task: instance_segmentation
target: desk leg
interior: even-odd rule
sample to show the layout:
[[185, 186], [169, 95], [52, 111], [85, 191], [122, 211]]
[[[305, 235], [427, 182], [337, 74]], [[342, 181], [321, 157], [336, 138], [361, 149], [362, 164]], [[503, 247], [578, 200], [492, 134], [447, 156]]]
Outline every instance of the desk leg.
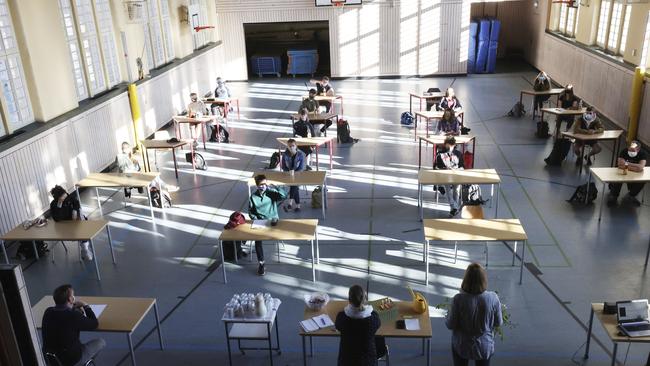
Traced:
[[314, 240], [312, 240], [310, 241], [311, 251], [311, 258], [312, 276], [312, 282], [315, 282], [315, 263], [314, 244]]
[[315, 233], [316, 254], [316, 264], [320, 264], [319, 244], [318, 235], [318, 228], [317, 226]]
[[159, 342], [161, 351], [162, 350], [164, 350], [164, 346], [162, 336], [160, 325], [159, 314], [157, 303], [157, 301], [154, 301], [154, 313], [156, 322], [156, 326], [158, 334]]
[[36, 244], [36, 241], [34, 240], [32, 240], [32, 243], [35, 256], [35, 259], [38, 260], [40, 259], [39, 256]]
[[430, 345], [431, 341], [429, 337], [426, 342], [427, 342], [427, 348], [426, 361], [426, 365], [429, 366], [430, 366]]
[[515, 264], [515, 260], [517, 249], [518, 242], [516, 241], [514, 241], [513, 251], [512, 262], [512, 266], [516, 265]]
[[432, 160], [432, 169], [435, 169], [436, 160], [437, 156], [437, 144], [433, 143], [435, 144], [432, 144], [432, 153], [433, 151]]
[[332, 143], [331, 139], [328, 143], [329, 156], [330, 160], [330, 170], [329, 174], [332, 174], [333, 168], [333, 150]]
[[585, 353], [583, 357], [584, 359], [588, 359], [592, 330], [593, 321], [594, 315], [594, 311], [592, 307], [590, 314], [588, 329], [586, 344]]
[[409, 111], [412, 115], [412, 100], [413, 96], [411, 95], [409, 95]]
[[430, 245], [428, 240], [425, 240], [424, 254], [425, 258], [425, 286], [428, 286], [429, 270], [429, 245]]
[[[227, 279], [225, 265], [226, 265], [223, 252], [223, 241], [221, 240], [219, 240], [219, 247], [220, 255], [222, 263], [222, 270], [224, 282], [224, 284], [227, 284]], [[251, 253], [248, 255], [252, 255], [252, 251]], [[236, 259], [236, 254], [235, 257]]]
[[423, 219], [423, 186], [422, 184], [418, 184], [418, 202], [420, 217], [420, 221], [424, 220]]
[[316, 156], [316, 170], [319, 171], [319, 148], [317, 145], [315, 150]]
[[618, 343], [614, 342], [613, 349], [612, 357], [611, 366], [616, 366], [616, 360], [618, 345]]
[[413, 128], [414, 134], [414, 141], [417, 141], [417, 131], [418, 125], [419, 115], [416, 115], [415, 117], [414, 126], [414, 130]]
[[196, 168], [195, 159], [195, 153], [194, 146], [192, 141], [190, 141], [191, 156], [192, 164], [192, 168], [194, 172]]
[[528, 240], [524, 240], [522, 243], [522, 252], [520, 270], [520, 285], [522, 284], [523, 276], [523, 270], [524, 262], [525, 252], [527, 241]]
[[492, 207], [492, 203], [494, 200], [494, 184], [491, 184], [491, 188], [490, 195], [491, 193], [490, 203], [489, 207], [491, 208]]
[[[591, 170], [589, 170], [587, 183], [587, 187], [585, 197], [584, 203], [587, 204], [588, 202], [589, 192], [589, 188], [591, 180]], [[604, 196], [604, 192], [602, 192], [603, 194]]]
[[498, 212], [499, 202], [500, 188], [500, 184], [501, 183], [497, 184], [496, 198], [495, 207], [495, 218], [498, 218]]
[[202, 139], [204, 150], [208, 150], [206, 148], [206, 141], [207, 127], [207, 123], [201, 123], [201, 131]]
[[226, 335], [227, 347], [228, 353], [229, 365], [232, 366], [232, 362], [231, 351], [229, 334], [228, 323], [226, 322], [224, 323], [225, 327]]
[[419, 147], [418, 164], [418, 170], [422, 169], [421, 168], [422, 151], [421, 153], [422, 146], [422, 140], [419, 140]]
[[267, 322], [266, 324], [267, 330], [268, 342], [268, 346], [270, 361], [271, 366], [273, 366], [273, 350], [271, 337], [270, 322]]
[[602, 210], [605, 202], [605, 198], [606, 194], [605, 193], [606, 185], [607, 184], [603, 183], [602, 193], [600, 209], [599, 210], [599, 216], [598, 220], [600, 223], [602, 216]]
[[172, 153], [174, 165], [175, 170], [175, 174], [177, 181], [178, 179], [178, 172], [177, 159], [175, 151], [175, 148], [172, 148]]
[[93, 240], [91, 238], [89, 241], [90, 248], [93, 256], [93, 260], [95, 265], [96, 273], [98, 281], [101, 281], [100, 273], [98, 265], [98, 258], [97, 258], [94, 246]]
[[302, 338], [302, 344], [303, 362], [303, 366], [307, 366], [307, 362], [306, 347], [306, 340], [304, 335], [300, 338]]
[[[2, 249], [6, 264], [9, 264], [9, 259], [7, 254], [5, 245], [6, 245], [4, 240], [2, 240]], [[647, 265], [647, 261], [646, 259], [646, 263]], [[650, 246], [649, 249], [650, 251]]]
[[[650, 241], [649, 239], [648, 247], [645, 260], [644, 268], [647, 268], [649, 259], [650, 257]], [[6, 257], [6, 252], [5, 255]], [[4, 249], [4, 246], [3, 247]]]
[[325, 209], [327, 208], [327, 204], [326, 195], [327, 188], [326, 179], [323, 186], [323, 187], [321, 191], [322, 209], [323, 220], [325, 220], [326, 216]]
[[129, 347], [130, 353], [131, 362], [133, 366], [136, 366], [136, 362], [135, 357], [133, 345], [131, 333], [127, 333], [127, 339]]
[[116, 264], [116, 261], [114, 251], [111, 234], [110, 231], [110, 226], [108, 225], [107, 224], [106, 229], [109, 243], [109, 247], [111, 252], [112, 260], [113, 264]]
[[145, 172], [150, 171], [150, 166], [149, 168], [147, 164], [148, 162], [148, 156], [147, 149], [143, 146], [141, 147], [142, 151], [142, 155], [144, 166]]
[[[148, 187], [143, 187], [147, 192], [147, 196], [150, 210], [151, 218], [152, 222], [154, 222], [154, 212], [152, 204], [151, 195], [151, 193], [149, 187], [147, 186]], [[161, 195], [161, 200], [163, 200], [163, 199]]]
[[95, 187], [96, 194], [98, 205], [99, 210], [100, 212], [100, 216], [103, 216], [103, 212], [101, 204], [101, 201], [98, 189], [99, 188]]
[[239, 99], [236, 100], [237, 106], [237, 110], [238, 120], [240, 120], [240, 106]]
[[581, 149], [580, 158], [579, 156], [580, 161], [579, 168], [579, 177], [581, 174], [583, 169], [584, 161], [584, 155], [586, 148], [586, 143], [587, 142], [583, 141], [583, 145]]

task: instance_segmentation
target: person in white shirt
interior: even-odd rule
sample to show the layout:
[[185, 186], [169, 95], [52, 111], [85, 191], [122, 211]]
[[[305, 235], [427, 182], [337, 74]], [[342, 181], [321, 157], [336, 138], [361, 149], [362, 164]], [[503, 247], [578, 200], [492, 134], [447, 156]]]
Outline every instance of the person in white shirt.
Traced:
[[[188, 117], [193, 118], [199, 118], [205, 115], [210, 115], [209, 110], [203, 102], [198, 99], [197, 93], [191, 93], [190, 96], [191, 102], [188, 104], [187, 109]], [[195, 148], [199, 146], [197, 141], [199, 134], [197, 127], [201, 123], [193, 123], [189, 125], [194, 137], [194, 142], [193, 143]]]
[[226, 83], [221, 77], [217, 77], [216, 81], [217, 85], [215, 89], [214, 94], [216, 98], [231, 98], [232, 94]]
[[[126, 141], [121, 144], [122, 153], [118, 153], [116, 157], [116, 163], [119, 173], [136, 173], [141, 171], [141, 167], [133, 152], [131, 145]], [[158, 175], [151, 183], [151, 187], [155, 187], [159, 190], [166, 190], [169, 192], [174, 192], [178, 191], [178, 187], [166, 184]], [[127, 198], [131, 197], [131, 188], [124, 187], [124, 193]], [[143, 188], [137, 188], [139, 193], [144, 193]]]

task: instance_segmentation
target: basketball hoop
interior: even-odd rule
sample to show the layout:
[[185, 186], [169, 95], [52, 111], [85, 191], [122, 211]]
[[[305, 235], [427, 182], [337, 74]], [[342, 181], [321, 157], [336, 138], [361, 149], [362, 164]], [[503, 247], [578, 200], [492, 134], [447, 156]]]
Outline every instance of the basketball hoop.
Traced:
[[577, 8], [578, 7], [575, 0], [555, 0], [551, 2], [553, 3], [564, 4], [566, 4], [568, 8], [569, 7]]
[[213, 29], [216, 27], [212, 26], [198, 26], [194, 27], [195, 32], [197, 32], [197, 33], [203, 30], [209, 29]]
[[346, 0], [330, 0], [331, 3], [333, 7], [339, 8], [344, 6], [346, 2]]
[[146, 2], [143, 0], [126, 0], [123, 2], [128, 21], [128, 23], [144, 23], [145, 21]]

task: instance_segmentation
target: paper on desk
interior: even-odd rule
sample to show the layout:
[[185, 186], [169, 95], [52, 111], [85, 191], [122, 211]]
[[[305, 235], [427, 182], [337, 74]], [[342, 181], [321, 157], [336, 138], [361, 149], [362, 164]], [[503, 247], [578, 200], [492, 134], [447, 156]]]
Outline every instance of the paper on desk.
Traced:
[[93, 305], [89, 305], [96, 317], [99, 318], [100, 316], [107, 306], [106, 304], [91, 304]]
[[406, 330], [417, 331], [415, 330], [420, 330], [419, 319], [415, 318], [413, 319], [405, 319], [405, 326]]
[[251, 228], [254, 229], [261, 229], [270, 226], [270, 221], [268, 220], [254, 220], [253, 219]]

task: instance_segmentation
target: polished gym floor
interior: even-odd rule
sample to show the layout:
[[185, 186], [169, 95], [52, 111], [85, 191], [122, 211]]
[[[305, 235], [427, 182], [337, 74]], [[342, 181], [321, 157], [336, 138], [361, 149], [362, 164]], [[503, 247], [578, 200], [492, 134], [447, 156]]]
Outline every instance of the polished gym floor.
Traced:
[[[225, 332], [221, 318], [224, 305], [235, 292], [269, 292], [282, 300], [278, 320], [282, 353], [274, 356], [274, 365], [301, 365], [302, 348], [297, 325], [303, 314], [303, 294], [323, 290], [338, 299], [345, 299], [349, 285], [358, 284], [368, 288], [370, 299], [388, 296], [395, 299], [410, 299], [406, 285], [424, 293], [431, 304], [431, 365], [451, 365], [451, 333], [446, 328], [441, 313], [432, 307], [457, 293], [465, 268], [470, 261], [486, 262], [483, 245], [459, 245], [459, 261], [453, 264], [453, 243], [433, 244], [429, 287], [424, 287], [423, 234], [417, 208], [417, 178], [418, 148], [411, 128], [400, 126], [399, 115], [408, 108], [408, 92], [453, 86], [465, 109], [465, 122], [477, 139], [476, 168], [496, 168], [501, 177], [499, 218], [520, 218], [529, 236], [522, 285], [519, 281], [519, 266], [511, 267], [512, 249], [502, 243], [489, 245], [489, 288], [496, 291], [507, 306], [516, 327], [504, 329], [504, 340], [497, 340], [493, 365], [610, 365], [612, 346], [599, 324], [595, 324], [589, 360], [582, 361], [590, 303], [650, 297], [649, 274], [644, 271], [643, 263], [650, 235], [648, 199], [640, 208], [623, 204], [603, 210], [602, 222], [597, 221], [600, 198], [589, 206], [566, 203], [577, 185], [586, 182], [587, 174], [579, 175], [572, 153], [562, 167], [548, 168], [543, 161], [550, 151], [553, 141], [534, 137], [535, 125], [529, 115], [518, 120], [506, 116], [524, 88], [529, 88], [536, 71], [524, 65], [516, 65], [507, 73], [453, 77], [333, 81], [336, 92], [344, 96], [344, 111], [354, 137], [362, 140], [354, 145], [334, 144], [334, 170], [328, 175], [329, 209], [319, 228], [321, 261], [315, 283], [311, 281], [310, 251], [308, 243], [286, 243], [280, 246], [281, 263], [277, 263], [274, 244], [266, 244], [267, 274], [261, 278], [256, 275], [256, 262], [227, 263], [229, 284], [223, 284], [217, 239], [232, 210], [247, 210], [246, 178], [266, 167], [271, 153], [279, 148], [275, 138], [291, 135], [290, 113], [296, 112], [305, 91], [304, 80], [267, 78], [229, 85], [241, 102], [241, 119], [230, 119], [231, 144], [208, 143], [207, 151], [200, 150], [209, 165], [208, 171], [193, 171], [179, 151], [180, 178], [176, 181], [170, 152], [158, 152], [156, 165], [165, 181], [181, 187], [173, 196], [173, 208], [156, 212], [156, 221], [151, 223], [145, 197], [136, 193], [124, 208], [122, 191], [101, 189], [105, 219], [109, 219], [118, 262], [112, 265], [105, 233], [95, 241], [103, 281], [96, 281], [93, 263], [79, 263], [75, 243], [68, 243], [69, 254], [57, 245], [46, 258], [22, 263], [32, 305], [62, 283], [72, 283], [78, 295], [156, 297], [161, 312], [165, 351], [159, 350], [152, 315], [146, 318], [134, 334], [139, 365], [228, 365]], [[129, 365], [127, 340], [123, 334], [101, 334], [109, 345], [97, 358], [97, 365]], [[388, 339], [393, 365], [425, 365], [418, 341]], [[337, 338], [315, 340], [311, 365], [334, 365], [338, 349]], [[234, 341], [233, 365], [269, 365], [268, 352], [252, 350], [241, 356]], [[425, 218], [447, 218], [448, 208], [444, 197], [437, 206], [431, 189], [426, 190]], [[642, 365], [648, 356], [648, 345], [632, 345], [627, 356], [628, 365]], [[94, 190], [82, 192], [83, 210], [93, 218], [99, 218]], [[310, 208], [305, 191], [303, 209], [299, 214], [280, 212], [281, 218], [320, 218], [320, 210]], [[608, 166], [612, 144], [606, 143], [594, 166]], [[622, 363], [628, 350], [624, 344], [619, 347], [619, 359]], [[325, 148], [321, 150], [321, 168], [329, 162]], [[494, 217], [494, 205], [487, 204], [487, 217]], [[431, 165], [431, 150], [429, 146], [424, 165]], [[525, 99], [526, 110], [530, 110], [531, 99]], [[85, 340], [96, 334], [82, 334]], [[489, 197], [488, 185], [482, 195]]]

